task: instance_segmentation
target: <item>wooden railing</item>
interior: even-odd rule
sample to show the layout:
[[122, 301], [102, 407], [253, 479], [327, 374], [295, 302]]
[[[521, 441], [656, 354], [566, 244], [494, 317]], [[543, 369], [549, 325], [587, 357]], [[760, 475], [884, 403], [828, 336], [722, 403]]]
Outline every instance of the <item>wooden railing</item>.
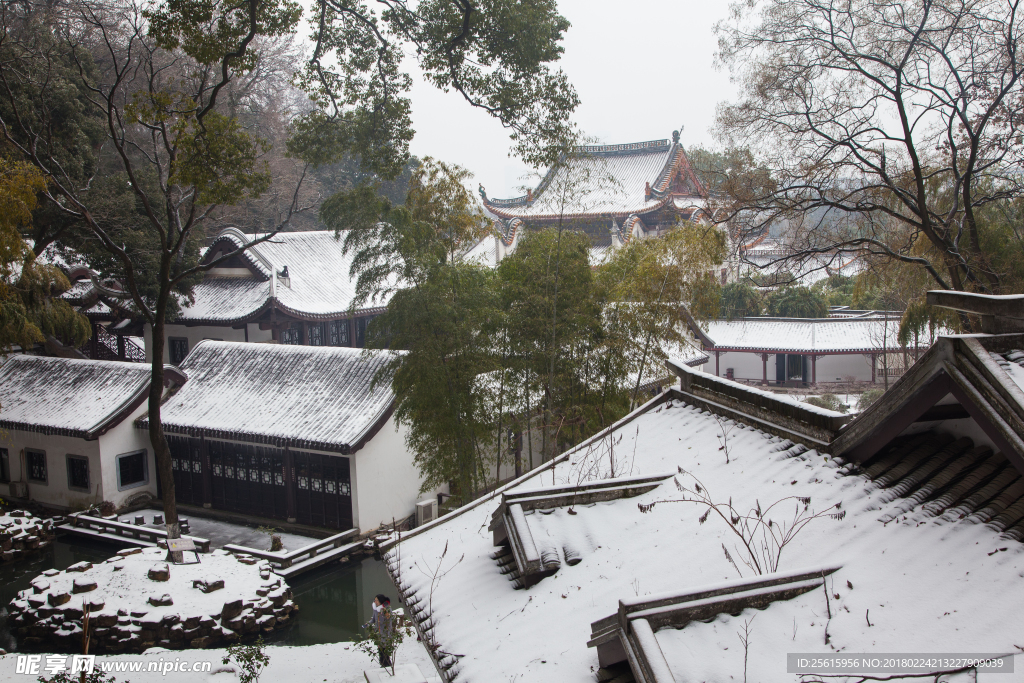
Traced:
[[234, 544], [225, 544], [224, 549], [232, 552], [243, 553], [269, 561], [275, 568], [287, 569], [296, 563], [312, 559], [321, 551], [327, 548], [338, 548], [347, 540], [358, 534], [358, 529], [353, 528], [307, 545], [295, 550], [286, 552], [261, 550]]
[[[168, 534], [165, 529], [158, 529], [90, 516], [78, 513], [68, 516], [68, 522], [72, 527], [94, 531], [105, 535], [142, 540], [158, 544], [162, 541], [166, 542]], [[210, 552], [210, 539], [192, 536], [182, 536], [192, 539], [199, 551], [205, 553]]]

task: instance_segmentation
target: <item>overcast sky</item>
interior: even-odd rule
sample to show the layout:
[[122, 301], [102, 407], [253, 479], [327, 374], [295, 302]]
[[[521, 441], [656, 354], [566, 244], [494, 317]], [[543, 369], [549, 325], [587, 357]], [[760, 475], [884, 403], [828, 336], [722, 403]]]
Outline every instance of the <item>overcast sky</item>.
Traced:
[[[559, 10], [572, 24], [564, 40], [565, 52], [560, 63], [582, 99], [575, 119], [585, 133], [608, 145], [667, 138], [682, 125], [683, 145], [710, 144], [709, 129], [713, 122], [717, 102], [732, 98], [735, 90], [726, 73], [715, 71], [713, 64], [717, 40], [712, 31], [713, 24], [727, 15], [728, 3], [722, 0], [644, 0], [629, 2], [606, 0], [559, 0]], [[508, 157], [509, 139], [501, 125], [482, 110], [472, 109], [457, 93], [446, 94], [418, 80], [412, 94], [413, 118], [416, 134], [411, 147], [415, 156], [430, 156], [467, 167], [493, 198], [517, 196], [522, 184], [535, 185], [535, 180], [521, 179], [530, 170], [519, 161]]]

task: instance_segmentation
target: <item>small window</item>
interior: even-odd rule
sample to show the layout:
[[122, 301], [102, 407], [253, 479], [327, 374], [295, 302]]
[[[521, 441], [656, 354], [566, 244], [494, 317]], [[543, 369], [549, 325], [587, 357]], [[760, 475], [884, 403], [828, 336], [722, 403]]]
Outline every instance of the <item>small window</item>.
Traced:
[[331, 346], [350, 346], [350, 323], [348, 319], [332, 321], [329, 324], [329, 342]]
[[68, 487], [71, 489], [89, 491], [90, 487], [89, 472], [89, 462], [87, 457], [67, 454]]
[[188, 354], [189, 346], [187, 338], [170, 337], [168, 340], [169, 346], [169, 356], [171, 364], [179, 366]]
[[0, 448], [0, 482], [5, 483], [10, 482], [9, 457], [8, 450], [5, 448]]
[[355, 322], [356, 324], [356, 347], [362, 348], [365, 346], [367, 325], [372, 320], [372, 316], [370, 317], [357, 318]]
[[148, 484], [147, 451], [142, 450], [117, 456], [117, 467], [118, 489], [122, 490]]
[[26, 456], [29, 481], [43, 484], [47, 483], [47, 469], [46, 456], [45, 452], [26, 449]]
[[324, 327], [323, 323], [315, 323], [309, 325], [307, 329], [308, 337], [308, 345], [313, 346], [324, 346]]
[[281, 343], [288, 345], [299, 345], [302, 343], [301, 324], [297, 323], [293, 323], [288, 327], [282, 330], [281, 337]]

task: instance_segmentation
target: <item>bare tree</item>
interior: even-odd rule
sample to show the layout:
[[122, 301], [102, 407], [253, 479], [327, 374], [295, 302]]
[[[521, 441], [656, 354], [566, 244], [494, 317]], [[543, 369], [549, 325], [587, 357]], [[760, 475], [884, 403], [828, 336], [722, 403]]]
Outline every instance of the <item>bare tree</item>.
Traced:
[[1002, 282], [983, 246], [978, 213], [985, 206], [1024, 194], [1020, 178], [1022, 109], [1020, 36], [1022, 16], [1018, 2], [989, 0], [857, 0], [839, 4], [824, 0], [766, 0], [734, 4], [731, 18], [719, 24], [721, 61], [742, 85], [740, 101], [720, 108], [717, 131], [724, 143], [749, 147], [774, 178], [739, 199], [720, 219], [744, 216], [751, 234], [785, 218], [791, 225], [791, 250], [774, 261], [830, 267], [857, 255], [873, 255], [923, 268], [939, 288], [1000, 293]]
[[[250, 44], [258, 35], [289, 33], [299, 18], [294, 5], [252, 2], [214, 12], [208, 27], [219, 26], [218, 42], [178, 46], [183, 36], [174, 29], [179, 18], [160, 7], [130, 2], [113, 4], [83, 0], [55, 6], [4, 4], [0, 14], [5, 52], [10, 60], [0, 72], [0, 93], [7, 116], [0, 120], [0, 131], [9, 145], [48, 176], [47, 199], [69, 216], [84, 225], [122, 265], [124, 293], [139, 317], [152, 326], [151, 380], [148, 400], [150, 437], [162, 490], [166, 526], [171, 539], [179, 536], [171, 460], [160, 417], [164, 385], [164, 324], [174, 306], [180, 285], [273, 235], [280, 226], [203, 265], [196, 260], [205, 222], [217, 208], [263, 193], [271, 179], [259, 156], [265, 149], [260, 139], [241, 128], [237, 120], [221, 113], [221, 96], [236, 77], [251, 72]], [[62, 54], [68, 59], [89, 108], [100, 115], [114, 166], [126, 176], [141, 209], [138, 229], [148, 234], [157, 253], [158, 273], [141, 273], [135, 253], [114, 237], [109, 226], [94, 209], [89, 180], [84, 186], [62, 166], [58, 150], [48, 142], [48, 120], [62, 115], [57, 109], [26, 110], [18, 93], [30, 88], [47, 97], [47, 79]], [[283, 226], [297, 209], [298, 182]], [[186, 30], [204, 35], [204, 27], [191, 25]]]

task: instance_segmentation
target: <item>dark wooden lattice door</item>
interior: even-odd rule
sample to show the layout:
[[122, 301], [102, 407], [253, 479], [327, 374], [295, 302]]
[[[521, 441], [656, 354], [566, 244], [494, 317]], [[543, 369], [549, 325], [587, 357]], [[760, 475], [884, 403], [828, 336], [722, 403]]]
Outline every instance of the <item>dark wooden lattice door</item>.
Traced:
[[207, 441], [211, 459], [213, 506], [218, 509], [230, 510], [252, 515], [281, 519], [287, 519], [284, 468], [284, 451], [277, 449], [249, 444], [214, 441]]
[[294, 451], [297, 487], [296, 504], [296, 519], [300, 523], [345, 530], [352, 527], [351, 485], [349, 461], [346, 457]]
[[171, 456], [172, 469], [175, 487], [175, 500], [186, 504], [203, 505], [202, 463], [201, 440], [187, 437], [167, 435], [166, 438]]

